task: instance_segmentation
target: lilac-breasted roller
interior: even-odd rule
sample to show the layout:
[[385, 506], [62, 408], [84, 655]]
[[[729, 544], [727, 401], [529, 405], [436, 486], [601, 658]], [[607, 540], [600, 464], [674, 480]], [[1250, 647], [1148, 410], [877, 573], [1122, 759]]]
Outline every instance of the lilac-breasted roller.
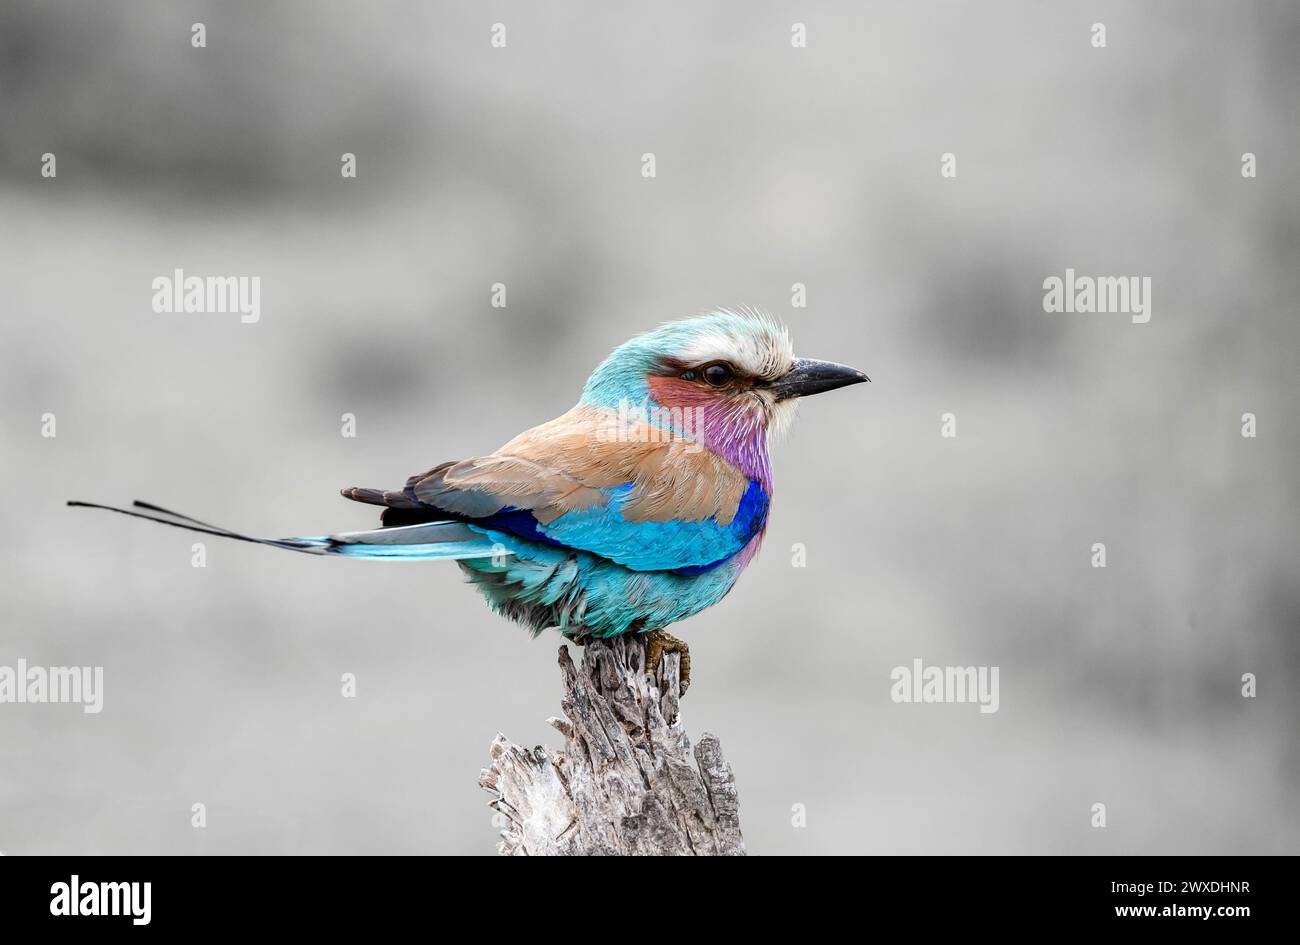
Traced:
[[383, 507], [380, 529], [323, 536], [277, 539], [252, 538], [138, 501], [134, 510], [92, 505], [192, 530], [313, 554], [389, 560], [454, 560], [497, 612], [539, 633], [549, 627], [577, 640], [629, 633], [647, 633], [647, 661], [652, 672], [665, 651], [682, 652], [682, 690], [689, 684], [689, 651], [664, 629], [717, 603], [728, 593], [761, 545], [774, 493], [767, 438], [791, 422], [798, 398], [869, 380], [861, 371], [830, 362], [795, 358], [786, 329], [755, 311], [720, 311], [663, 325], [616, 348], [592, 373], [576, 406], [556, 419], [531, 428], [490, 454], [439, 465], [409, 478], [401, 489], [343, 488], [348, 499]]

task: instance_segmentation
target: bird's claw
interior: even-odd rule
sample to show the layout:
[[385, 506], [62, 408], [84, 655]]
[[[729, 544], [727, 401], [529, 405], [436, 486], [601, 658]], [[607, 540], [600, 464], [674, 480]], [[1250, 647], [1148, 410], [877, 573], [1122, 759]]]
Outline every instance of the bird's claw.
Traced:
[[646, 647], [646, 672], [652, 677], [656, 677], [664, 655], [668, 653], [678, 653], [680, 657], [679, 671], [680, 695], [685, 695], [690, 683], [690, 658], [688, 644], [662, 630], [657, 630], [645, 633]]

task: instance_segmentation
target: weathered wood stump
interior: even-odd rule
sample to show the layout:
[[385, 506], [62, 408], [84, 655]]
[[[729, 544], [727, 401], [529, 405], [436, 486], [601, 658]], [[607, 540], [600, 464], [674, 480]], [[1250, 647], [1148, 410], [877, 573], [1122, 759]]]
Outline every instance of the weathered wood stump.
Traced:
[[744, 855], [735, 781], [716, 737], [705, 732], [693, 752], [680, 718], [679, 655], [666, 654], [654, 681], [645, 672], [645, 643], [642, 639], [621, 637], [586, 645], [581, 668], [575, 666], [564, 646], [558, 654], [565, 692], [561, 705], [565, 717], [548, 720], [566, 739], [560, 751], [516, 746], [499, 733], [491, 744], [491, 765], [480, 774], [479, 785], [497, 796], [490, 805], [509, 819], [497, 849], [504, 855]]

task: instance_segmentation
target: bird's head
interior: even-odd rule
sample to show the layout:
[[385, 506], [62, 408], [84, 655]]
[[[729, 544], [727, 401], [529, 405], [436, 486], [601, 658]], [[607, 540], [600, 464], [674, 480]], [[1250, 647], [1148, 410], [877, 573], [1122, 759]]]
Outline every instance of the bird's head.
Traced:
[[725, 431], [728, 439], [744, 434], [783, 430], [792, 419], [798, 398], [870, 380], [863, 372], [836, 363], [795, 357], [787, 329], [769, 317], [751, 310], [731, 311], [723, 310], [666, 324], [621, 345], [591, 374], [583, 393], [584, 404], [617, 409], [626, 404], [648, 404], [670, 418], [685, 410], [689, 435], [692, 414], [696, 415], [695, 428], [707, 444]]

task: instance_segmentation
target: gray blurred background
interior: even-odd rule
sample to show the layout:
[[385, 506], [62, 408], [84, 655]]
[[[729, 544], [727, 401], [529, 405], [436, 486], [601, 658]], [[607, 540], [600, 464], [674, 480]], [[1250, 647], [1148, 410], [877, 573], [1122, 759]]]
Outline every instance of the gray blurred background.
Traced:
[[[0, 663], [104, 665], [103, 714], [68, 706], [0, 705], [0, 851], [7, 853], [491, 853], [497, 833], [476, 778], [494, 733], [554, 745], [559, 689], [554, 633], [536, 640], [488, 611], [454, 567], [321, 560], [212, 539], [205, 569], [190, 566], [194, 535], [62, 505], [68, 497], [121, 503], [137, 497], [267, 536], [367, 527], [373, 514], [336, 496], [340, 485], [390, 486], [437, 462], [482, 453], [572, 405], [589, 370], [619, 341], [668, 319], [728, 303], [764, 306], [790, 324], [799, 353], [858, 365], [875, 383], [807, 402], [794, 436], [774, 451], [778, 492], [764, 551], [724, 603], [674, 630], [691, 643], [696, 679], [684, 711], [689, 732], [716, 731], [739, 780], [745, 836], [752, 853], [1294, 853], [1300, 851], [1296, 419], [1300, 13], [1292, 3], [894, 3], [605, 3], [9, 2], [0, 7], [0, 399], [3, 411]], [[891, 703], [889, 671], [920, 656], [926, 663], [1001, 666], [1001, 711]], [[1153, 277], [1153, 319], [1043, 313], [1041, 280], [1065, 270]], [[179, 267], [194, 275], [260, 275], [263, 316], [154, 314], [150, 281]], [[1242, 673], [1259, 674], [1259, 698], [1241, 698]], [[340, 178], [341, 153], [357, 154], [359, 178]], [[940, 178], [941, 153], [957, 154], [958, 179]], [[1258, 180], [1239, 174], [1244, 151], [1258, 154]], [[1089, 566], [1094, 541], [1107, 543], [1109, 568]], [[492, 283], [508, 285], [508, 308], [490, 307]], [[792, 23], [807, 23], [808, 48], [791, 48]], [[42, 153], [57, 154], [57, 179], [39, 176]], [[939, 414], [951, 411], [959, 437], [939, 437]], [[207, 804], [208, 828], [190, 827], [192, 803]], [[1108, 48], [1090, 46], [1091, 23], [1106, 23]], [[1258, 438], [1239, 436], [1245, 411], [1258, 415]], [[658, 178], [641, 178], [642, 153], [657, 154]], [[202, 21], [208, 48], [190, 47], [190, 24]], [[492, 23], [507, 25], [507, 48], [490, 47]], [[1095, 802], [1107, 804], [1108, 828], [1089, 826]], [[356, 413], [358, 437], [340, 436], [342, 413]], [[807, 308], [790, 307], [794, 282], [807, 284]], [[357, 674], [358, 698], [339, 696], [346, 672]], [[39, 435], [45, 412], [57, 415], [57, 438]]]

